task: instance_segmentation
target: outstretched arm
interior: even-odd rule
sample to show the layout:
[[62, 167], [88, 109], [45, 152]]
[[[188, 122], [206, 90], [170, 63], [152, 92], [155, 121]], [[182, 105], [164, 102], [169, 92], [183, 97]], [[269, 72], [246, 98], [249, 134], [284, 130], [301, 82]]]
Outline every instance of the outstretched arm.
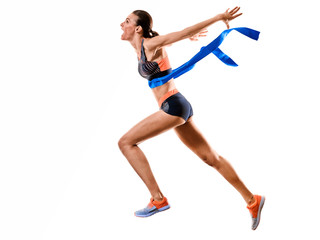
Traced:
[[158, 36], [150, 39], [149, 38], [147, 42], [145, 42], [145, 47], [150, 51], [159, 49], [163, 47], [182, 40], [184, 39], [191, 38], [205, 29], [216, 22], [222, 20], [226, 25], [229, 30], [229, 21], [230, 21], [236, 18], [241, 15], [243, 13], [235, 14], [239, 11], [240, 7], [236, 7], [230, 11], [228, 9], [223, 13], [219, 14], [214, 17], [194, 25], [186, 28], [180, 31], [167, 34], [162, 36]]

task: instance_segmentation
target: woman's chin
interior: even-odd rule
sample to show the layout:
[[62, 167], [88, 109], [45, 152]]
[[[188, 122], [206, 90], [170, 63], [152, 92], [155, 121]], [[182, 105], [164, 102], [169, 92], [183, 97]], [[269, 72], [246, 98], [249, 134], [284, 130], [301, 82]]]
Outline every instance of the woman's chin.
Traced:
[[121, 36], [121, 40], [127, 40], [124, 35], [124, 32]]

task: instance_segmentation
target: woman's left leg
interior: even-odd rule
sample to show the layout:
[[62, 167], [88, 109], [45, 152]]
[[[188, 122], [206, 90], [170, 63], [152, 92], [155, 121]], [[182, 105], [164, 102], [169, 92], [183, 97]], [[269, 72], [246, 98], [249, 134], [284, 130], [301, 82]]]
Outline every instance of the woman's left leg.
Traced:
[[215, 168], [228, 182], [240, 193], [248, 205], [252, 204], [255, 200], [253, 195], [244, 184], [240, 179], [235, 171], [231, 165], [226, 159], [219, 155], [211, 148], [209, 144], [201, 133], [195, 125], [191, 117], [186, 123], [182, 125], [175, 128], [175, 131], [183, 143], [191, 150], [201, 159], [206, 163], [211, 166]]

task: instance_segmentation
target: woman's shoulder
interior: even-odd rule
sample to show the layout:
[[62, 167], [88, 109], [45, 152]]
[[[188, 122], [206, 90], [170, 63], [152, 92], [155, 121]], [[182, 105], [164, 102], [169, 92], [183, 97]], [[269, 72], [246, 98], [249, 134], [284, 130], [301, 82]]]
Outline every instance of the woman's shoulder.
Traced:
[[151, 51], [163, 49], [172, 45], [173, 44], [169, 44], [164, 46], [159, 46], [154, 43], [157, 42], [157, 39], [163, 37], [160, 35], [152, 38], [144, 38], [144, 42], [143, 44], [145, 49], [147, 49]]
[[167, 57], [167, 53], [165, 47], [164, 47], [157, 49], [149, 49], [148, 46], [148, 41], [150, 41], [149, 39], [145, 39], [144, 42], [143, 46], [148, 59], [152, 59], [152, 61], [153, 61], [165, 58]]

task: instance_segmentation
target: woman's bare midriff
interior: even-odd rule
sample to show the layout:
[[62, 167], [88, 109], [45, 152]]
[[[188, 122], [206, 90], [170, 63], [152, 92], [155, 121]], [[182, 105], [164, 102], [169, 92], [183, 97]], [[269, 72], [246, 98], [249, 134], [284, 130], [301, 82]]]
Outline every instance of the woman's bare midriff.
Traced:
[[157, 102], [159, 102], [160, 98], [167, 93], [172, 90], [176, 89], [176, 87], [173, 79], [171, 79], [171, 80], [164, 84], [158, 87], [152, 89], [152, 90]]

